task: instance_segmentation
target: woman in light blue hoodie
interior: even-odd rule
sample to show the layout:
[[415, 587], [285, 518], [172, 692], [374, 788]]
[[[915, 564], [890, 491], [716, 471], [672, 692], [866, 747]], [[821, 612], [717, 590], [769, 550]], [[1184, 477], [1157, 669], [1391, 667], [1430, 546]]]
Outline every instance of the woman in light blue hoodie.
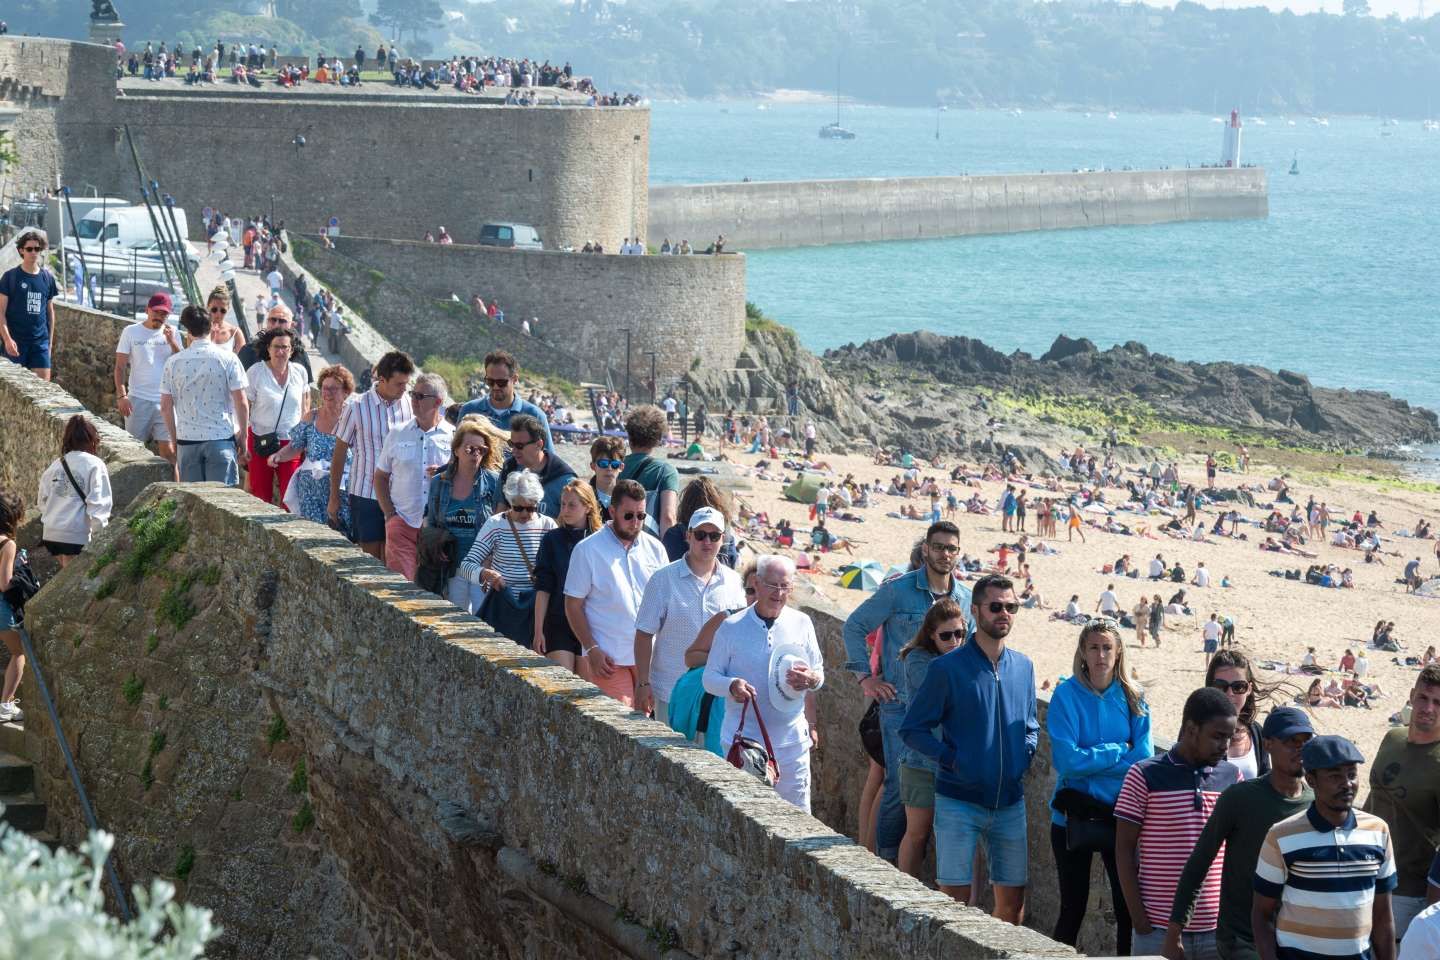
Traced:
[[1126, 668], [1124, 646], [1116, 622], [1094, 619], [1081, 629], [1073, 662], [1073, 675], [1060, 684], [1052, 697], [1047, 717], [1057, 787], [1052, 803], [1051, 841], [1057, 866], [1060, 904], [1054, 939], [1075, 946], [1088, 904], [1092, 853], [1100, 852], [1109, 878], [1116, 917], [1118, 955], [1130, 955], [1131, 923], [1115, 867], [1113, 806], [1128, 768], [1153, 754], [1150, 713], [1141, 690]]

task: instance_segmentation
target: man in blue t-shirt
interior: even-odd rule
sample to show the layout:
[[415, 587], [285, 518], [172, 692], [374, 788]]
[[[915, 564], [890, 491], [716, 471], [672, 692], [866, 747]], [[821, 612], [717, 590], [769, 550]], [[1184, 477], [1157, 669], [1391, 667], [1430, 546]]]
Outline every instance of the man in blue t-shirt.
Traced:
[[15, 240], [16, 249], [21, 254], [21, 264], [0, 276], [0, 342], [5, 358], [29, 369], [42, 379], [51, 379], [51, 349], [55, 320], [53, 302], [59, 291], [53, 275], [39, 261], [48, 244], [44, 233], [33, 228], [22, 231]]
[[553, 456], [555, 452], [547, 415], [538, 407], [517, 397], [515, 388], [518, 381], [518, 362], [512, 354], [502, 350], [494, 350], [484, 358], [484, 378], [489, 394], [469, 401], [459, 408], [458, 419], [473, 414], [484, 415], [496, 428], [509, 431], [511, 418], [518, 414], [525, 414], [535, 418], [543, 426], [546, 453]]

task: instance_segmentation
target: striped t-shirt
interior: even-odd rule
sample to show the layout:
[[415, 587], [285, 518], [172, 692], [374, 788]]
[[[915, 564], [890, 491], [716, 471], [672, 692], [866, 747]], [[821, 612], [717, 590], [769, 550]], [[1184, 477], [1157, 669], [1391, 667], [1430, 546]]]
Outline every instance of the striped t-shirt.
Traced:
[[373, 386], [368, 392], [346, 403], [334, 435], [349, 446], [352, 455], [348, 479], [348, 492], [354, 496], [375, 499], [374, 474], [385, 437], [391, 429], [401, 426], [413, 418], [411, 399], [408, 391], [395, 401], [385, 401]]
[[[1214, 767], [1191, 767], [1173, 749], [1164, 754], [1143, 760], [1128, 769], [1115, 805], [1115, 817], [1140, 825], [1136, 856], [1142, 900], [1151, 924], [1163, 926], [1171, 915], [1174, 898], [1185, 863], [1194, 848], [1222, 790], [1243, 779], [1242, 771], [1226, 760]], [[1225, 850], [1222, 844], [1202, 883], [1190, 923], [1183, 930], [1193, 933], [1214, 931], [1217, 925]]]
[[1281, 901], [1276, 922], [1277, 960], [1337, 960], [1369, 960], [1374, 894], [1394, 891], [1398, 880], [1388, 824], [1377, 816], [1354, 810], [1345, 826], [1336, 827], [1320, 815], [1313, 804], [1307, 810], [1274, 824], [1265, 838], [1256, 867], [1255, 892]]
[[[557, 528], [557, 521], [547, 516], [536, 514], [527, 521], [515, 524], [515, 534], [511, 529], [511, 522], [505, 511], [489, 518], [482, 527], [460, 568], [461, 575], [479, 584], [481, 572], [488, 566], [503, 576], [507, 589], [525, 591], [534, 589], [531, 571], [537, 559], [541, 540], [548, 531]], [[523, 544], [523, 556], [519, 544]]]

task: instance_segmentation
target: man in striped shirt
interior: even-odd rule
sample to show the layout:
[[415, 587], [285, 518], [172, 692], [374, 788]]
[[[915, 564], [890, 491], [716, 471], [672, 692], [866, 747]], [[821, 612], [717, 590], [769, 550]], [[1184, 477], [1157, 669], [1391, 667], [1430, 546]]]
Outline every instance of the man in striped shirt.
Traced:
[[407, 387], [416, 369], [410, 357], [399, 350], [384, 354], [376, 366], [372, 389], [346, 405], [336, 430], [336, 444], [331, 464], [330, 491], [327, 513], [332, 526], [337, 525], [340, 510], [341, 482], [348, 454], [352, 454], [348, 489], [351, 521], [350, 538], [364, 551], [382, 562], [385, 536], [385, 517], [375, 493], [374, 476], [386, 435], [393, 429], [411, 420], [414, 414]]
[[[1237, 726], [1237, 709], [1219, 689], [1207, 687], [1194, 691], [1185, 702], [1179, 741], [1168, 753], [1140, 761], [1127, 771], [1116, 805], [1116, 868], [1133, 924], [1132, 955], [1160, 955], [1176, 892], [1185, 863], [1196, 844], [1221, 792], [1243, 778], [1240, 770], [1224, 758]], [[1180, 939], [1186, 960], [1217, 960], [1216, 937], [1224, 854], [1221, 850], [1206, 873], [1190, 923], [1183, 928]]]
[[1340, 736], [1322, 736], [1310, 740], [1301, 751], [1306, 780], [1316, 796], [1309, 808], [1272, 826], [1265, 839], [1256, 868], [1252, 921], [1256, 945], [1262, 960], [1393, 960], [1397, 956], [1390, 896], [1398, 881], [1388, 825], [1378, 817], [1353, 808], [1359, 785], [1358, 765], [1365, 759], [1353, 743]]

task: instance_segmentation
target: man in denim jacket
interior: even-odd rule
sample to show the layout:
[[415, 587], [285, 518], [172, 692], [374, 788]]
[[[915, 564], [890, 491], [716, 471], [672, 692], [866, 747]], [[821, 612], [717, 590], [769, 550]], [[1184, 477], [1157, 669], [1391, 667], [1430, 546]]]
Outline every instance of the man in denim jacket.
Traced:
[[[885, 762], [885, 779], [877, 817], [876, 847], [878, 855], [892, 862], [897, 859], [900, 841], [905, 831], [905, 817], [899, 791], [899, 760], [904, 748], [899, 733], [908, 703], [898, 696], [896, 684], [900, 676], [899, 650], [916, 635], [930, 605], [949, 596], [967, 612], [967, 631], [974, 629], [970, 590], [952, 577], [960, 552], [959, 528], [947, 520], [930, 525], [921, 547], [922, 567], [885, 583], [849, 616], [843, 630], [847, 668], [859, 678], [863, 695], [880, 701], [880, 722]], [[880, 675], [872, 675], [865, 637], [882, 626]]]

